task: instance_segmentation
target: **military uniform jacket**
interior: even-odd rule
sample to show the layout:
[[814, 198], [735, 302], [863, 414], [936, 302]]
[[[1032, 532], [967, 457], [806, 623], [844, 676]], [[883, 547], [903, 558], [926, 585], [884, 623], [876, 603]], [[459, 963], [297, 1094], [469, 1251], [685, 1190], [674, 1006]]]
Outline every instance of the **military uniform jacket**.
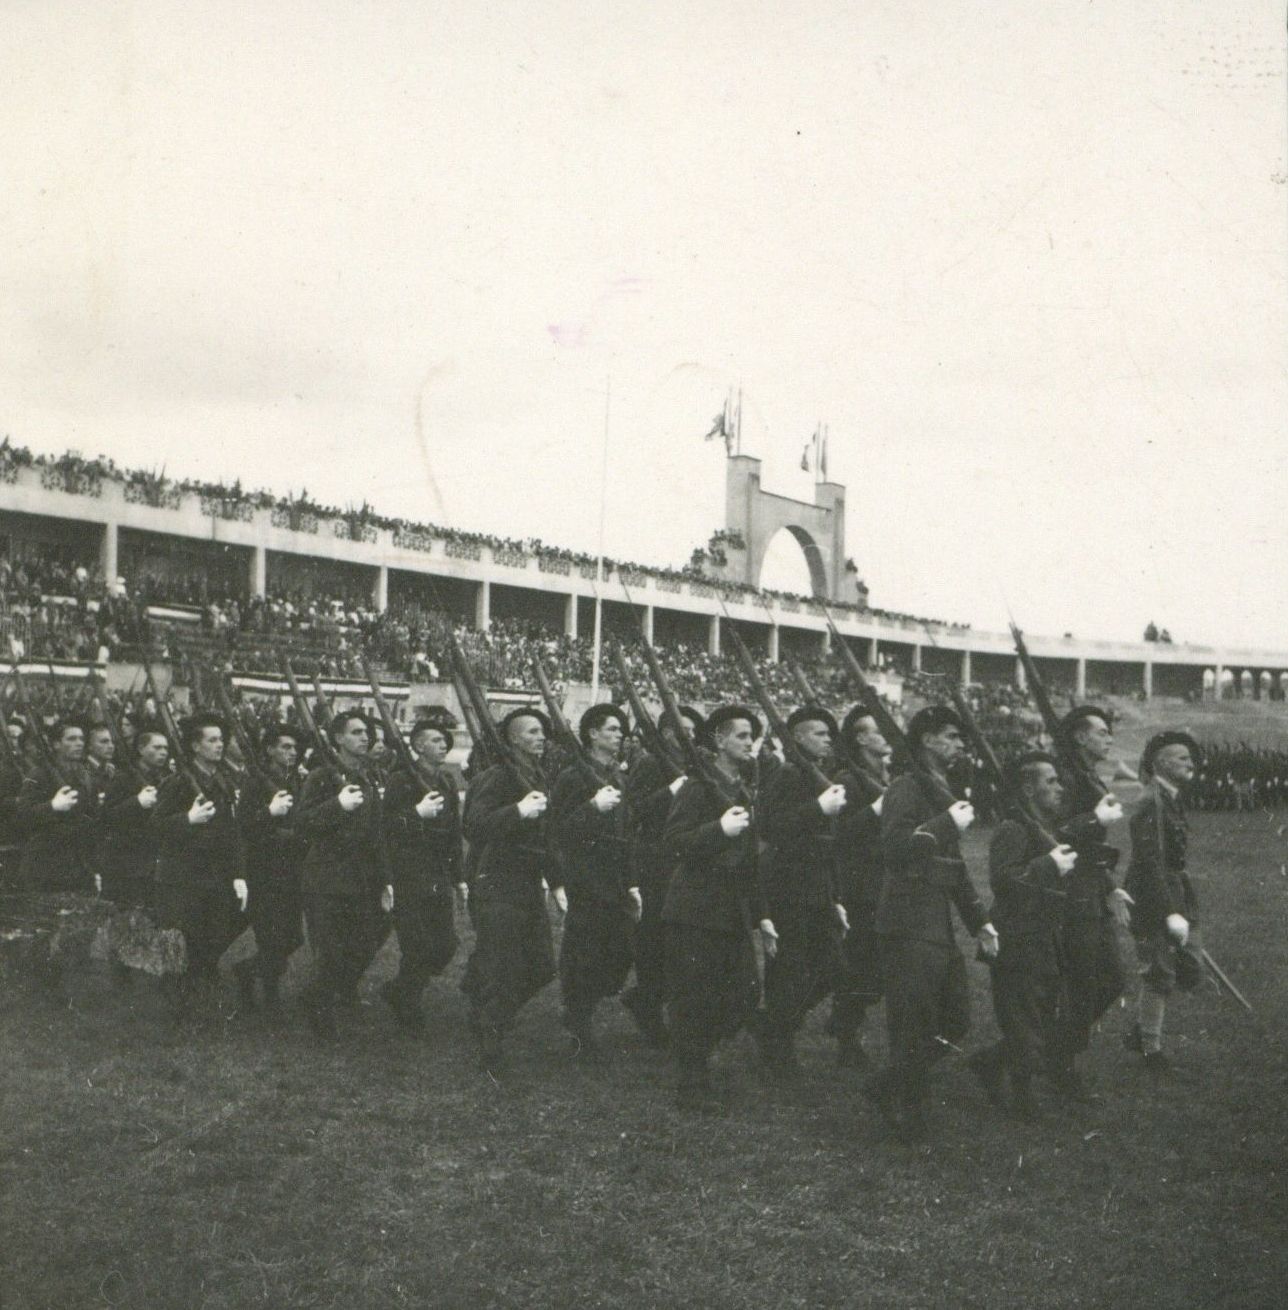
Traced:
[[771, 848], [764, 863], [766, 899], [770, 905], [788, 903], [808, 908], [827, 908], [838, 900], [837, 853], [837, 821], [823, 814], [818, 805], [819, 783], [795, 763], [789, 763], [775, 770], [762, 792], [761, 818], [763, 835]]
[[[15, 804], [16, 827], [26, 838], [19, 864], [19, 879], [31, 886], [50, 885], [92, 891], [94, 864], [101, 812], [97, 788], [81, 766], [61, 765], [59, 777], [49, 766], [41, 764], [24, 780]], [[78, 803], [66, 814], [51, 810], [50, 803], [63, 784], [78, 792]]]
[[[362, 897], [377, 893], [390, 881], [381, 785], [375, 770], [358, 767], [346, 769], [327, 763], [314, 770], [306, 779], [299, 803], [294, 810], [296, 831], [306, 840], [308, 848], [302, 866], [302, 889], [305, 894]], [[337, 799], [341, 790], [351, 784], [362, 788], [363, 803], [351, 811], [344, 810]]]
[[464, 829], [474, 863], [471, 894], [486, 897], [528, 899], [548, 876], [550, 885], [559, 885], [560, 879], [548, 842], [548, 814], [527, 821], [519, 816], [518, 804], [533, 788], [517, 777], [512, 767], [501, 763], [483, 772], [468, 788], [464, 811]]
[[1066, 893], [1064, 916], [1067, 921], [1092, 921], [1110, 918], [1108, 897], [1117, 885], [1113, 874], [1120, 852], [1105, 842], [1106, 831], [1095, 817], [1094, 810], [1101, 796], [1081, 772], [1074, 774], [1062, 771], [1061, 778], [1065, 788], [1066, 808], [1071, 817], [1063, 822], [1057, 834], [1078, 853], [1077, 865], [1062, 884]]
[[847, 804], [837, 819], [837, 861], [839, 898], [849, 911], [862, 909], [874, 915], [879, 902], [884, 875], [880, 817], [870, 806], [884, 793], [873, 782], [849, 769], [843, 769], [835, 780], [846, 788]]
[[[455, 780], [444, 770], [435, 772], [431, 785], [420, 774], [412, 775], [404, 766], [391, 775], [384, 798], [387, 842], [396, 903], [400, 888], [409, 887], [436, 895], [446, 895], [463, 877], [461, 803]], [[429, 790], [438, 791], [444, 798], [443, 811], [433, 819], [423, 819], [414, 808]]]
[[123, 877], [138, 877], [154, 873], [159, 847], [159, 835], [156, 823], [158, 805], [146, 810], [139, 805], [137, 797], [145, 786], [152, 785], [160, 789], [169, 779], [169, 773], [155, 779], [146, 778], [128, 767], [116, 771], [109, 786], [103, 808], [102, 825], [104, 841], [101, 859], [104, 872], [111, 872]]
[[161, 788], [155, 814], [154, 824], [158, 837], [157, 881], [164, 885], [229, 881], [243, 876], [242, 842], [237, 817], [237, 796], [230, 778], [217, 773], [205, 778], [194, 768], [202, 782], [202, 795], [216, 807], [214, 816], [206, 824], [190, 824], [187, 816], [196, 796], [193, 786], [182, 771], [171, 777]]
[[725, 836], [720, 824], [721, 816], [735, 803], [751, 809], [755, 800], [745, 787], [729, 784], [729, 796], [721, 795], [706, 780], [689, 778], [674, 797], [663, 836], [663, 851], [677, 863], [664, 902], [663, 921], [733, 935], [748, 931], [767, 916], [759, 874], [758, 840], [755, 823], [735, 839]]
[[572, 898], [608, 904], [619, 904], [629, 886], [635, 885], [631, 875], [630, 842], [627, 835], [628, 817], [624, 802], [615, 809], [601, 814], [594, 806], [592, 798], [602, 785], [613, 785], [625, 794], [626, 778], [619, 766], [600, 767], [605, 776], [605, 784], [593, 783], [578, 766], [570, 766], [561, 771], [554, 784], [550, 805], [551, 823], [561, 856], [563, 884]]
[[[293, 770], [288, 778], [279, 778], [263, 773], [252, 775], [243, 790], [239, 810], [243, 838], [246, 873], [252, 889], [260, 882], [273, 882], [280, 879], [298, 880], [308, 845], [297, 826], [303, 788], [299, 775]], [[294, 797], [295, 803], [287, 815], [276, 817], [269, 812], [269, 803], [278, 792], [284, 790]]]
[[670, 784], [680, 775], [671, 767], [651, 754], [644, 754], [626, 777], [626, 798], [634, 824], [633, 839], [633, 855], [637, 882], [642, 886], [656, 885], [669, 871], [669, 863], [663, 853], [662, 837], [673, 799]]
[[999, 934], [1000, 948], [997, 963], [999, 968], [1020, 968], [1037, 973], [1052, 974], [1060, 970], [1060, 930], [1063, 902], [1063, 880], [1046, 843], [1026, 825], [1012, 818], [1001, 821], [991, 841], [989, 855], [990, 883], [994, 898], [990, 917]]
[[1136, 902], [1131, 914], [1133, 932], [1141, 934], [1165, 930], [1167, 917], [1172, 914], [1182, 915], [1193, 925], [1197, 923], [1199, 910], [1193, 886], [1186, 869], [1188, 827], [1180, 803], [1155, 781], [1146, 791], [1130, 822], [1131, 856], [1125, 888]]
[[949, 946], [954, 943], [951, 909], [954, 904], [970, 933], [976, 934], [987, 920], [982, 904], [971, 882], [961, 854], [957, 827], [947, 809], [951, 796], [944, 788], [944, 809], [932, 804], [913, 775], [903, 775], [893, 781], [885, 794], [881, 822], [885, 875], [876, 921], [876, 931], [887, 936], [919, 940]]

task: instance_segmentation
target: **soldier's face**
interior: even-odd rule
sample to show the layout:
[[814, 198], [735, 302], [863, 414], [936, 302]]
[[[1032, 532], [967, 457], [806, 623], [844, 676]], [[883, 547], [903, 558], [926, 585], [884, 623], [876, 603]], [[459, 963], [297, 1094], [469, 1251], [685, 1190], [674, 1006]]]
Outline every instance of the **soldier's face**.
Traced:
[[1044, 814], [1054, 815], [1059, 812], [1063, 796], [1063, 790], [1056, 768], [1048, 763], [1039, 763], [1028, 770], [1025, 786], [1035, 806]]
[[10, 723], [6, 725], [6, 730], [11, 743], [15, 750], [20, 750], [22, 742], [22, 730], [18, 725]]
[[283, 736], [278, 738], [268, 751], [268, 759], [280, 770], [288, 773], [295, 767], [298, 756], [298, 746], [292, 737]]
[[922, 739], [924, 750], [943, 768], [950, 768], [964, 753], [965, 747], [959, 730], [954, 724], [948, 724], [938, 732], [923, 735]]
[[1095, 761], [1106, 759], [1113, 744], [1113, 735], [1106, 722], [1097, 716], [1086, 719], [1076, 738], [1077, 744]]
[[442, 733], [434, 729], [426, 729], [417, 735], [413, 745], [418, 755], [432, 767], [440, 765], [446, 757], [448, 752], [446, 740]]
[[363, 719], [353, 718], [347, 721], [336, 737], [336, 745], [354, 755], [364, 756], [368, 753], [370, 742], [367, 725]]
[[892, 754], [890, 746], [878, 728], [874, 719], [865, 715], [855, 721], [852, 730], [852, 739], [859, 750], [865, 754], [873, 765], [878, 767], [887, 764]]
[[732, 762], [740, 764], [751, 759], [755, 748], [755, 740], [752, 726], [747, 720], [735, 719], [728, 722], [716, 739], [717, 748]]
[[544, 753], [545, 745], [544, 729], [541, 721], [534, 716], [524, 715], [512, 722], [509, 727], [508, 734], [511, 745], [527, 755], [538, 758]]
[[1194, 777], [1195, 767], [1189, 747], [1179, 743], [1163, 747], [1156, 755], [1154, 761], [1154, 772], [1177, 787], [1187, 783]]
[[221, 728], [213, 726], [207, 726], [202, 729], [201, 735], [194, 748], [194, 756], [200, 762], [211, 765], [217, 764], [222, 760], [224, 752], [224, 745]]
[[799, 746], [810, 759], [819, 760], [823, 758], [830, 752], [832, 744], [832, 732], [825, 722], [817, 720], [810, 720], [796, 725], [793, 734]]
[[164, 769], [168, 762], [168, 745], [164, 737], [158, 734], [151, 734], [139, 748], [138, 753], [139, 760], [145, 767], [154, 771], [159, 771]]
[[615, 718], [609, 718], [598, 727], [590, 730], [588, 737], [592, 748], [615, 759], [620, 753], [624, 735], [620, 721]]
[[67, 728], [63, 733], [58, 743], [58, 753], [66, 760], [72, 762], [78, 762], [83, 759], [85, 751], [85, 741], [83, 729], [77, 728]]
[[108, 730], [100, 728], [92, 730], [89, 741], [88, 752], [92, 757], [101, 762], [109, 762], [114, 758], [115, 750], [115, 745]]

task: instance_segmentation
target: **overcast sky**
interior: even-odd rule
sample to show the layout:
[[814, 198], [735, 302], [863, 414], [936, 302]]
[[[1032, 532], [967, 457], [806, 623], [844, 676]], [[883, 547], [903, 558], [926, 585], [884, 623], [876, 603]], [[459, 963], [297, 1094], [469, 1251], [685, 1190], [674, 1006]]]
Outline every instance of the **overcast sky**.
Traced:
[[1007, 600], [1030, 630], [1134, 638], [1152, 617], [1182, 639], [1288, 646], [1288, 373], [1284, 11], [1282, 0], [1004, 0], [579, 3], [69, 3], [3, 0], [4, 129], [0, 136], [0, 428], [18, 442], [245, 483], [594, 550], [607, 379], [610, 375], [607, 552], [619, 557], [677, 564], [721, 522], [723, 451], [701, 439], [730, 384], [744, 387], [744, 449], [764, 457], [767, 486], [808, 497], [800, 450], [819, 419], [831, 424], [830, 474], [849, 485], [849, 543], [878, 605], [1001, 627]]

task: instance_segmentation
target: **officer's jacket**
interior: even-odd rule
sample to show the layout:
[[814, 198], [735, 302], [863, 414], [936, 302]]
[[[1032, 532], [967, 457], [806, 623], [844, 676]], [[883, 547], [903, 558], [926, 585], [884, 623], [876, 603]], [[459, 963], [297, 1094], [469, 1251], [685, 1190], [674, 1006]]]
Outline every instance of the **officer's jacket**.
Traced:
[[[308, 842], [299, 829], [298, 816], [302, 801], [303, 784], [297, 772], [293, 770], [288, 778], [275, 778], [265, 773], [251, 775], [243, 789], [239, 809], [247, 877], [251, 886], [280, 879], [298, 881], [303, 861], [308, 849]], [[272, 816], [268, 805], [279, 791], [287, 791], [294, 799], [294, 805], [284, 816]]]
[[[344, 768], [327, 763], [315, 769], [306, 780], [297, 810], [296, 829], [309, 845], [302, 865], [302, 890], [305, 894], [362, 897], [379, 892], [390, 880], [383, 807], [383, 789], [377, 770], [359, 766]], [[347, 785], [360, 786], [364, 802], [351, 811], [344, 810], [337, 797]]]
[[469, 785], [464, 810], [464, 830], [471, 847], [472, 878], [470, 886], [471, 896], [487, 898], [530, 897], [547, 877], [550, 886], [557, 886], [561, 878], [548, 839], [549, 813], [527, 821], [519, 816], [518, 804], [532, 789], [505, 763], [490, 767]]
[[1060, 971], [1060, 928], [1064, 895], [1061, 876], [1045, 842], [1026, 825], [1014, 819], [1004, 819], [994, 833], [989, 852], [990, 883], [994, 898], [989, 917], [999, 933], [1000, 947], [997, 963], [998, 968], [1015, 967], [1048, 974]]
[[[94, 865], [101, 812], [98, 792], [83, 766], [62, 765], [58, 774], [45, 764], [36, 766], [23, 783], [14, 806], [16, 828], [26, 837], [19, 863], [19, 881], [31, 889], [92, 892]], [[78, 792], [78, 803], [67, 813], [52, 811], [50, 802], [64, 784]]]
[[1155, 781], [1146, 791], [1130, 822], [1131, 856], [1125, 887], [1136, 903], [1131, 911], [1132, 930], [1141, 935], [1164, 930], [1170, 914], [1182, 914], [1192, 925], [1197, 922], [1199, 909], [1192, 882], [1186, 869], [1188, 827], [1180, 803]]
[[619, 766], [601, 767], [607, 781], [602, 784], [592, 781], [575, 765], [561, 771], [555, 782], [550, 801], [551, 823], [560, 854], [562, 880], [571, 898], [610, 904], [620, 903], [628, 887], [632, 886], [628, 813], [624, 802], [615, 809], [600, 814], [591, 800], [601, 785], [613, 785], [625, 794], [626, 778]]
[[837, 851], [838, 821], [822, 814], [817, 801], [821, 789], [817, 781], [795, 764], [789, 762], [776, 770], [762, 789], [761, 815], [763, 836], [771, 848], [764, 863], [766, 897], [770, 906], [784, 903], [813, 908], [828, 907], [838, 900]]
[[154, 825], [158, 840], [157, 879], [163, 885], [214, 882], [242, 877], [244, 873], [241, 836], [237, 815], [237, 792], [231, 778], [218, 772], [199, 777], [203, 797], [215, 806], [215, 813], [206, 824], [190, 824], [187, 816], [197, 794], [184, 772], [180, 770], [161, 787], [155, 813]]
[[147, 785], [155, 786], [159, 791], [169, 779], [169, 773], [149, 778], [127, 766], [116, 770], [108, 788], [102, 815], [103, 846], [100, 858], [104, 874], [128, 878], [147, 876], [154, 874], [159, 848], [159, 834], [156, 823], [158, 805], [146, 810], [139, 805], [137, 796]]
[[[391, 871], [396, 898], [401, 888], [422, 890], [434, 895], [446, 895], [463, 878], [462, 829], [460, 796], [454, 779], [444, 770], [435, 771], [430, 780], [401, 767], [390, 776], [384, 799], [386, 831]], [[414, 808], [429, 790], [438, 791], [444, 798], [443, 811], [433, 819], [423, 819]]]

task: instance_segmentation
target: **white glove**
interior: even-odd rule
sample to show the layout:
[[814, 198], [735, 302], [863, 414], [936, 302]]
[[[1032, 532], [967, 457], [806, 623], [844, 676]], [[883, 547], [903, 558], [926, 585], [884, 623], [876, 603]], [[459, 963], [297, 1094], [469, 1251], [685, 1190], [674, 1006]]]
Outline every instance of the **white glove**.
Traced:
[[288, 790], [278, 790], [270, 801], [268, 807], [270, 815], [275, 818], [283, 817], [288, 814], [293, 806], [294, 798]]
[[834, 783], [817, 797], [817, 802], [822, 813], [829, 818], [838, 814], [846, 806], [847, 798], [844, 786]]
[[532, 791], [516, 804], [521, 819], [526, 820], [537, 817], [544, 813], [547, 807], [547, 797], [539, 791]]
[[958, 801], [949, 807], [948, 812], [959, 832], [963, 832], [974, 822], [975, 812], [972, 804], [968, 801]]
[[149, 810], [157, 804], [158, 796], [158, 791], [155, 786], [149, 785], [142, 788], [136, 798], [140, 807], [145, 810]]
[[249, 895], [247, 882], [241, 878], [236, 878], [233, 882], [233, 889], [239, 903], [240, 909], [243, 913], [247, 910]]
[[882, 812], [884, 800], [884, 792], [875, 799], [870, 806], [872, 812], [879, 817]]
[[416, 813], [423, 819], [431, 819], [436, 817], [444, 810], [445, 800], [441, 793], [430, 791], [425, 794], [415, 807]]
[[382, 893], [380, 903], [382, 911], [389, 913], [393, 912], [395, 900], [393, 885], [386, 885]]
[[847, 912], [844, 906], [838, 902], [834, 904], [834, 909], [837, 920], [843, 932], [848, 933], [850, 926]]
[[468, 908], [469, 898], [469, 887], [467, 883], [462, 882], [457, 884], [456, 889], [459, 902], [461, 909], [464, 910]]
[[977, 940], [981, 950], [986, 958], [995, 959], [999, 950], [999, 939], [997, 931], [991, 923], [986, 923], [978, 933]]
[[1070, 873], [1077, 863], [1077, 854], [1068, 844], [1060, 844], [1053, 848], [1048, 854], [1055, 864], [1060, 875], [1064, 876]]
[[102, 891], [102, 875], [98, 873], [94, 873], [94, 883], [96, 896], [100, 896]]
[[1129, 928], [1131, 919], [1130, 909], [1135, 903], [1133, 898], [1122, 888], [1115, 888], [1110, 896], [1109, 907], [1113, 918], [1116, 924], [1123, 928]]
[[1112, 793], [1108, 793], [1097, 802], [1094, 812], [1095, 817], [1103, 826], [1107, 826], [1123, 818], [1124, 813], [1123, 806]]
[[209, 823], [216, 813], [216, 807], [213, 803], [206, 800], [204, 796], [198, 795], [194, 800], [186, 816], [190, 825], [203, 825]]
[[361, 788], [353, 784], [346, 784], [339, 792], [337, 798], [342, 810], [347, 813], [352, 812], [365, 803], [365, 797]]
[[616, 788], [610, 785], [605, 785], [596, 792], [592, 799], [592, 803], [599, 813], [605, 813], [617, 807], [621, 801], [621, 792]]
[[630, 887], [627, 893], [630, 903], [630, 912], [632, 920], [636, 923], [639, 923], [642, 917], [642, 897], [638, 887]]
[[771, 919], [760, 920], [759, 928], [761, 935], [763, 951], [766, 959], [773, 959], [777, 953], [778, 945], [778, 935]]
[[55, 813], [68, 813], [78, 802], [78, 792], [67, 786], [61, 786], [49, 803], [51, 808]]
[[554, 889], [551, 894], [555, 904], [560, 914], [566, 914], [568, 909], [568, 900], [566, 890], [561, 886]]
[[672, 795], [675, 796], [687, 780], [687, 775], [682, 774], [672, 781], [669, 785], [669, 789]]
[[1169, 914], [1166, 920], [1167, 931], [1176, 941], [1179, 946], [1185, 946], [1189, 938], [1189, 923], [1181, 914]]
[[749, 812], [741, 806], [733, 806], [724, 813], [720, 820], [721, 830], [727, 838], [734, 838], [745, 832], [750, 825], [751, 820]]

